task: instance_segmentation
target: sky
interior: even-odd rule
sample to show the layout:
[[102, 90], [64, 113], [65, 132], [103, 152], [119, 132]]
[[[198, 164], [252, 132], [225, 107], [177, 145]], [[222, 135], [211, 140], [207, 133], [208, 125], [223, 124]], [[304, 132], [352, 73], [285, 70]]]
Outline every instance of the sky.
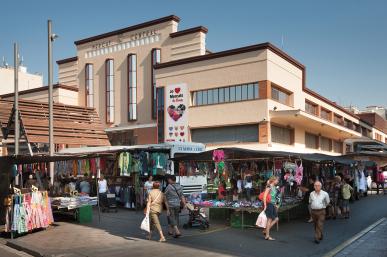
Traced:
[[[9, 64], [13, 66], [13, 42], [19, 42], [20, 52], [29, 71], [43, 73], [47, 82], [47, 19], [53, 19], [53, 32], [60, 36], [54, 43], [54, 61], [76, 55], [74, 41], [87, 37], [107, 32], [173, 14], [181, 18], [179, 30], [201, 25], [209, 29], [206, 44], [208, 49], [214, 52], [265, 42], [270, 42], [281, 48], [290, 55], [306, 66], [306, 86], [344, 106], [352, 105], [361, 108], [371, 105], [387, 106], [387, 1], [381, 0], [362, 1], [344, 0], [337, 1], [283, 0], [259, 1], [200, 0], [188, 1], [166, 0], [151, 1], [109, 0], [36, 0], [22, 0], [1, 2], [0, 16], [2, 23], [0, 27], [0, 57], [4, 56]], [[57, 82], [57, 67], [55, 63], [53, 82]]]

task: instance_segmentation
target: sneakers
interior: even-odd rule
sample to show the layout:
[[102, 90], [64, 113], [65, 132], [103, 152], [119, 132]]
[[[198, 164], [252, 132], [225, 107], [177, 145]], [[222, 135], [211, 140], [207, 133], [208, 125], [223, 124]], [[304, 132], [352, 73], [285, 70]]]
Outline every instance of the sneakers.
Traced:
[[313, 222], [313, 219], [311, 218], [306, 222], [311, 223]]

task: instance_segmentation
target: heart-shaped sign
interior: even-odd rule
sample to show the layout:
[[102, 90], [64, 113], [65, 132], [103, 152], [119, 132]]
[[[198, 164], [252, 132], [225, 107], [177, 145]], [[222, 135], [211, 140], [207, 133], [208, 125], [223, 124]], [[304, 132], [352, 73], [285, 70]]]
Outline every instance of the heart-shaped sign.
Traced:
[[185, 133], [184, 132], [180, 132], [180, 136], [182, 136], [183, 137]]
[[172, 131], [173, 129], [173, 127], [169, 127], [169, 131]]
[[179, 88], [175, 88], [175, 93], [178, 94], [180, 93], [181, 89], [182, 88], [177, 87]]
[[179, 133], [177, 132], [175, 132], [175, 136], [178, 137]]
[[180, 129], [183, 130], [184, 130], [185, 126], [180, 126]]
[[[181, 104], [177, 107], [173, 105], [170, 105], [167, 109], [167, 111], [169, 115], [175, 122], [179, 120], [183, 115], [185, 111], [186, 107], [184, 104]], [[178, 127], [174, 129], [178, 130]]]
[[169, 136], [173, 136], [173, 133], [169, 133]]
[[175, 130], [177, 131], [178, 130], [178, 126], [175, 126]]

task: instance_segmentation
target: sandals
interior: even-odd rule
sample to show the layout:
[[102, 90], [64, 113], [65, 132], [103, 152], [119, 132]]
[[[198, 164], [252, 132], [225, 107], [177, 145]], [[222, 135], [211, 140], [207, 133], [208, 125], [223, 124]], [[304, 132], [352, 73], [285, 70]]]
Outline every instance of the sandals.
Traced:
[[159, 242], [166, 242], [166, 239], [164, 238], [160, 238]]
[[265, 237], [265, 240], [271, 241], [275, 241], [276, 239], [273, 238], [269, 236], [270, 237]]

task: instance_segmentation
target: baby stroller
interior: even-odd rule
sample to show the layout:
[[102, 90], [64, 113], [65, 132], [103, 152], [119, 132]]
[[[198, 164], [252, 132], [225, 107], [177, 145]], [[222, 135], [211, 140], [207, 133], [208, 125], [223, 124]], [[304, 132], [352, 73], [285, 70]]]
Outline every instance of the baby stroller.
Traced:
[[110, 212], [111, 210], [117, 213], [118, 211], [117, 207], [116, 198], [115, 194], [108, 194], [110, 193], [106, 194], [106, 199], [105, 196], [102, 202], [102, 212]]
[[194, 227], [198, 227], [203, 230], [204, 230], [208, 229], [210, 225], [205, 213], [204, 214], [204, 210], [196, 206], [196, 207], [189, 203], [186, 205], [188, 212], [189, 210], [189, 219], [187, 223], [183, 225], [183, 228], [186, 229]]

